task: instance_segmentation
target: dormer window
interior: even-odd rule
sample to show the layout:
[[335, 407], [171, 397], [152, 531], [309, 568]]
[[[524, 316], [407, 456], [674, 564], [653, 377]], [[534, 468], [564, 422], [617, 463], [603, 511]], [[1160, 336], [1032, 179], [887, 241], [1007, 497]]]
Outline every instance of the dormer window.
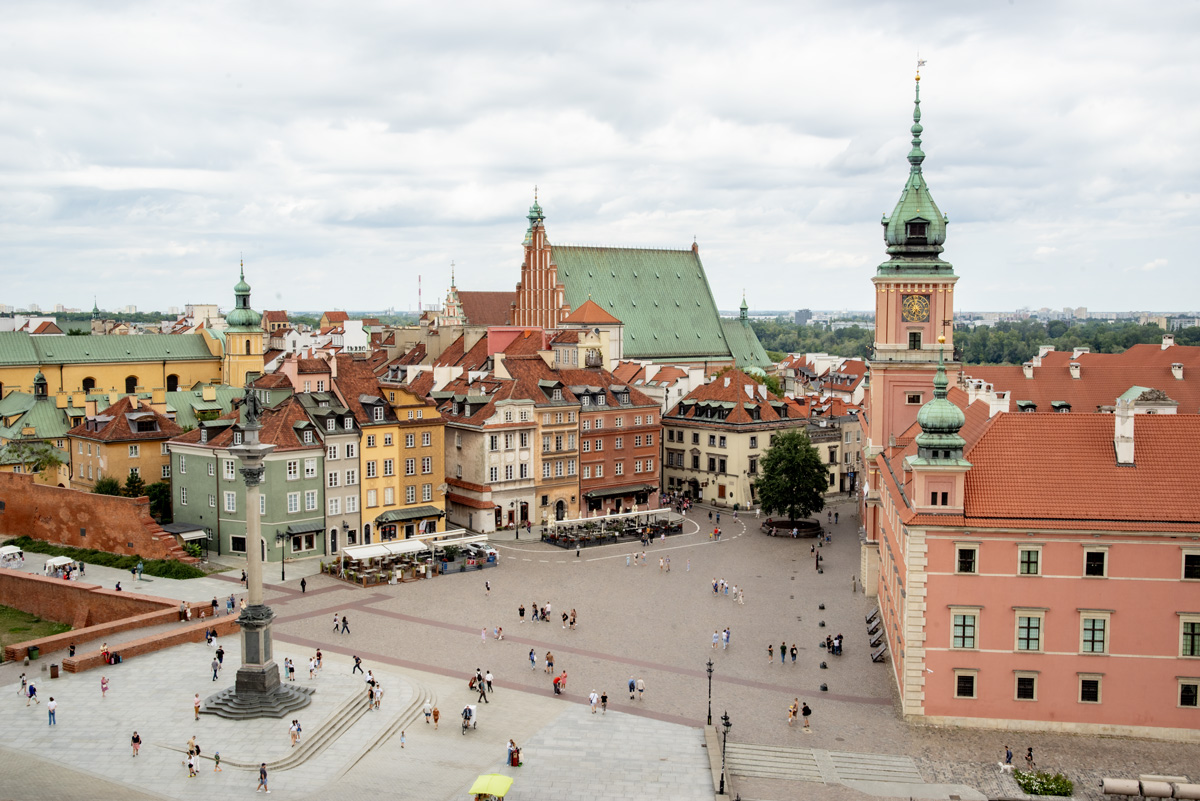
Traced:
[[328, 431], [334, 431], [336, 426], [336, 421], [333, 417], [326, 420]]
[[350, 416], [346, 416], [343, 421], [343, 428], [346, 430], [353, 430], [353, 418]]
[[928, 223], [923, 220], [914, 220], [907, 223], [906, 228], [906, 238], [911, 242], [916, 242], [925, 243], [927, 236]]
[[239, 431], [235, 431], [233, 435], [233, 441], [235, 445], [241, 445], [243, 442], [243, 434]]
[[630, 393], [622, 393], [620, 397], [620, 402], [623, 404], [630, 404]]
[[601, 406], [606, 406], [606, 395], [601, 394], [596, 397], [596, 405]]
[[561, 401], [563, 398], [561, 389], [555, 388], [552, 392], [552, 400], [557, 401]]
[[201, 429], [200, 438], [200, 443], [206, 443], [208, 440], [208, 433], [207, 429]]
[[580, 400], [581, 406], [589, 406], [591, 401], [590, 396], [585, 395], [581, 395]]
[[312, 444], [313, 440], [313, 432], [310, 430], [305, 430], [303, 433], [303, 442], [306, 444]]
[[384, 410], [382, 406], [375, 406], [373, 410], [373, 420], [377, 422], [382, 422], [384, 419]]

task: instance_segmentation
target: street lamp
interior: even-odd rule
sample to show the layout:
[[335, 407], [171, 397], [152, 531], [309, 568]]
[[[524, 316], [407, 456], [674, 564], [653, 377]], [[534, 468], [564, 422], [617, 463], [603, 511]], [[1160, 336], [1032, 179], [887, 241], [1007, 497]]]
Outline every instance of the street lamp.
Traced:
[[276, 536], [277, 545], [280, 545], [281, 555], [281, 581], [285, 582], [286, 580], [285, 566], [286, 548], [286, 539], [287, 535], [281, 530], [277, 529]]
[[710, 658], [707, 662], [708, 688], [708, 702], [707, 725], [712, 726], [711, 698], [711, 686], [713, 671], [713, 663]]
[[725, 776], [726, 754], [727, 737], [732, 724], [726, 710], [726, 713], [721, 717], [724, 733], [724, 737], [722, 743], [722, 763], [719, 792], [718, 795], [725, 795]]

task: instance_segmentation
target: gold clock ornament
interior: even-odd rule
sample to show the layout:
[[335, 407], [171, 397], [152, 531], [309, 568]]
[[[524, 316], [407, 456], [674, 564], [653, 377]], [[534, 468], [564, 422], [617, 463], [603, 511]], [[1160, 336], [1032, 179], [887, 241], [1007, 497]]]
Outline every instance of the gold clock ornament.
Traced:
[[927, 295], [905, 295], [902, 299], [902, 308], [903, 320], [906, 322], [927, 322], [930, 318], [930, 297]]

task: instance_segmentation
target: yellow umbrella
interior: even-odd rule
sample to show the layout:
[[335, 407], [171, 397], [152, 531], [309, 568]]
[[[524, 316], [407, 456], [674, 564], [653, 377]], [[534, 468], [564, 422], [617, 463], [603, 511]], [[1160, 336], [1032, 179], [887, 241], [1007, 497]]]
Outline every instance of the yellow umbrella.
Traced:
[[490, 794], [502, 798], [509, 790], [513, 782], [513, 778], [500, 774], [487, 774], [478, 777], [469, 790], [469, 794]]

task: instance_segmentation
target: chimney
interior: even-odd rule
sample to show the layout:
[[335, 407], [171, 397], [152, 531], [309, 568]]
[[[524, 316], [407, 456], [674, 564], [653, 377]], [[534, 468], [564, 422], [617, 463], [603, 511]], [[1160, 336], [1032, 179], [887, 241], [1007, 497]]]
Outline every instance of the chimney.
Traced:
[[203, 401], [215, 401], [216, 397], [215, 386], [211, 385], [206, 385], [201, 388], [201, 396]]
[[724, 376], [724, 381], [723, 386], [725, 387], [729, 387], [730, 385], [730, 377], [726, 376], [725, 378]]
[[1039, 359], [1043, 357], [1047, 354], [1055, 351], [1055, 346], [1051, 345], [1043, 345], [1039, 346], [1038, 357]]
[[108, 397], [108, 405], [111, 406], [116, 404], [119, 399], [120, 395], [115, 388], [111, 388]]
[[1070, 362], [1069, 365], [1070, 374], [1073, 379], [1079, 379], [1081, 376], [1081, 368], [1080, 363], [1076, 362]]
[[1172, 373], [1175, 379], [1179, 380], [1183, 380], [1183, 363], [1173, 363], [1171, 366]]
[[68, 407], [68, 403], [69, 397], [67, 393], [63, 392], [59, 392], [55, 394], [56, 409], [64, 409]]
[[166, 401], [166, 393], [165, 388], [154, 388], [151, 393], [150, 408], [162, 414], [166, 414], [167, 410]]
[[1076, 347], [1073, 351], [1071, 359], [1078, 359], [1080, 355], [1090, 353], [1090, 347]]
[[1161, 349], [1165, 350], [1171, 347], [1175, 344], [1175, 338], [1173, 334], [1164, 334], [1162, 340]]
[[1116, 456], [1117, 465], [1134, 465], [1134, 414], [1132, 401], [1118, 400], [1116, 405], [1114, 417], [1115, 423], [1114, 444]]
[[72, 392], [71, 395], [70, 406], [77, 409], [82, 409], [85, 407], [86, 393], [80, 392]]
[[1026, 362], [1022, 365], [1025, 379], [1033, 379], [1033, 372], [1034, 364], [1031, 362]]

